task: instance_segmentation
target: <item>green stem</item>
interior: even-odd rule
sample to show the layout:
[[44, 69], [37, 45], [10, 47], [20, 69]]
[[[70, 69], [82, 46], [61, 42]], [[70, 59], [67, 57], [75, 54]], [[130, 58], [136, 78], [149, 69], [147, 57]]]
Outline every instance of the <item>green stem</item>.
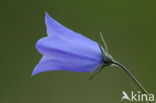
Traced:
[[145, 89], [141, 84], [134, 76], [128, 69], [118, 62], [115, 61], [112, 63], [122, 68], [130, 77], [138, 86], [141, 90], [142, 92], [148, 95], [148, 93]]
[[[134, 76], [127, 68], [118, 62], [117, 61], [113, 61], [113, 65], [114, 64], [122, 68], [130, 77], [138, 86], [141, 90], [143, 92], [141, 93], [147, 94], [148, 97], [149, 95], [148, 93], [143, 86], [141, 84]], [[150, 101], [149, 103], [151, 103]]]

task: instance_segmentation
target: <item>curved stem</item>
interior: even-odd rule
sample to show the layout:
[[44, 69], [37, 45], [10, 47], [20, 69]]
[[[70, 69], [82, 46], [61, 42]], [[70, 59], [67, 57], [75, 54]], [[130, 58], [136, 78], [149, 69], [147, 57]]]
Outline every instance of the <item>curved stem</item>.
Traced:
[[122, 68], [130, 77], [138, 86], [141, 90], [142, 92], [148, 95], [148, 93], [141, 84], [134, 76], [128, 69], [118, 62], [115, 61], [112, 63]]

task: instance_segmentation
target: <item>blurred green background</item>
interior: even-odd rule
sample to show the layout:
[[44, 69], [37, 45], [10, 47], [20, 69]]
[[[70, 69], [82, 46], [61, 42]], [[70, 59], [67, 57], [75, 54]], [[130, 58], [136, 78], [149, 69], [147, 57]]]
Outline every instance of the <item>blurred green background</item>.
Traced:
[[[131, 80], [122, 70], [114, 67], [110, 67], [104, 70], [91, 81], [89, 78], [89, 73], [78, 73], [61, 71], [57, 71], [42, 73], [30, 78], [30, 76], [34, 67], [40, 60], [41, 56], [34, 47], [37, 40], [45, 36], [46, 36], [46, 28], [44, 22], [44, 15], [46, 11], [59, 22], [65, 26], [94, 40], [99, 39], [99, 31], [102, 31], [110, 53], [117, 60], [126, 66], [136, 77], [149, 92], [156, 94], [156, 67], [155, 63], [156, 53], [156, 2], [153, 0], [81, 0], [0, 0], [0, 7], [0, 55], [1, 59], [0, 64], [0, 103], [119, 103], [121, 99], [123, 90], [129, 92], [133, 90], [130, 84]], [[127, 103], [127, 101], [123, 102]]]

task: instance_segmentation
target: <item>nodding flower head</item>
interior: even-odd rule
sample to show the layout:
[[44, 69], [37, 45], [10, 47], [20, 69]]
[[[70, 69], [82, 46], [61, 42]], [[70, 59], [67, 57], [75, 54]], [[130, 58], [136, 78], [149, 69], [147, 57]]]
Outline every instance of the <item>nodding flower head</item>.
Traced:
[[[97, 42], [93, 41], [88, 38], [65, 27], [56, 21], [46, 13], [45, 16], [45, 22], [47, 30], [47, 37], [44, 37], [37, 41], [39, 42], [36, 43], [36, 47], [38, 51], [42, 54], [42, 57], [40, 61], [35, 67], [32, 73], [32, 76], [39, 73], [49, 71], [63, 71], [82, 72], [90, 72], [95, 68], [101, 64], [103, 63], [103, 56], [101, 51]], [[105, 52], [104, 48], [103, 51]]]
[[102, 46], [98, 41], [96, 42], [91, 40], [86, 37], [82, 36], [82, 35], [71, 30], [65, 27], [56, 21], [52, 18], [46, 12], [45, 17], [45, 22], [47, 29], [47, 37], [42, 38], [36, 43], [36, 47], [38, 51], [42, 54], [42, 57], [40, 61], [35, 67], [32, 73], [32, 76], [39, 73], [49, 71], [63, 71], [82, 72], [91, 72], [91, 76], [90, 79], [91, 79], [102, 70], [105, 66], [109, 66], [112, 64], [114, 64], [124, 70], [134, 81], [140, 88], [142, 92], [148, 94], [148, 93], [143, 87], [132, 74], [128, 71], [126, 67], [125, 67], [121, 64], [113, 59], [113, 58], [108, 52], [107, 46], [101, 33], [100, 31], [100, 33], [102, 41], [104, 45], [105, 49]]

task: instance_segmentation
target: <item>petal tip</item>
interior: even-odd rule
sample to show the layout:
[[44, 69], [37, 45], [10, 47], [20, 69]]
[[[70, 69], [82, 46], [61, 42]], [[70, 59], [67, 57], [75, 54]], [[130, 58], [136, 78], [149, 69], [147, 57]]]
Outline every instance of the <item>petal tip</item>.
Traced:
[[37, 74], [36, 72], [35, 74], [34, 70], [31, 75], [31, 77], [32, 77]]
[[35, 76], [36, 74], [40, 73], [36, 67], [36, 65], [34, 69], [32, 72], [31, 77]]
[[47, 21], [51, 20], [51, 16], [47, 13], [49, 12], [45, 12], [45, 20]]
[[45, 12], [45, 16], [49, 16], [48, 12], [46, 10]]

